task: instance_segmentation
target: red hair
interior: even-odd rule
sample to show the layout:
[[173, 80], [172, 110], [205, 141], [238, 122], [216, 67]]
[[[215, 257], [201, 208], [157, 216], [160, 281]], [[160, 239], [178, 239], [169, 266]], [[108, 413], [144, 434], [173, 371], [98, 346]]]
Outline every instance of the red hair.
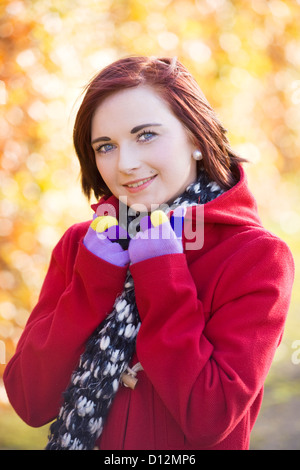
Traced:
[[85, 95], [77, 114], [74, 127], [73, 138], [75, 148], [81, 167], [81, 178], [83, 191], [89, 198], [93, 190], [96, 198], [111, 194], [101, 177], [96, 166], [94, 152], [91, 145], [91, 124], [94, 113], [97, 108], [105, 98], [115, 92], [128, 88], [146, 85], [154, 87], [187, 130], [194, 144], [202, 151], [203, 159], [198, 163], [199, 167], [204, 167], [210, 177], [224, 189], [228, 189], [236, 183], [239, 177], [238, 164], [245, 160], [236, 155], [231, 148], [226, 136], [226, 131], [219, 121], [215, 113], [207, 101], [196, 81], [184, 66], [174, 58], [133, 57], [118, 60], [105, 68], [91, 80], [85, 89]]

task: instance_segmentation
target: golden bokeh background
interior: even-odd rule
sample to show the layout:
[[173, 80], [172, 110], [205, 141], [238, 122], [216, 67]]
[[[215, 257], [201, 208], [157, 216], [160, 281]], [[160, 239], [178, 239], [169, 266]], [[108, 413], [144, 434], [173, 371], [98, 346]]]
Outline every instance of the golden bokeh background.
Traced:
[[300, 159], [300, 0], [149, 0], [0, 0], [0, 309], [0, 449], [40, 449], [45, 445], [46, 428], [33, 430], [20, 421], [9, 405], [1, 378], [6, 364], [14, 352], [16, 344], [38, 296], [54, 245], [70, 225], [91, 217], [91, 210], [80, 189], [79, 167], [72, 145], [72, 126], [84, 86], [96, 72], [112, 61], [130, 55], [177, 56], [192, 72], [228, 131], [228, 136], [234, 149], [249, 160], [246, 168], [250, 186], [257, 199], [261, 217], [265, 226], [289, 243], [296, 262], [296, 281], [284, 337], [267, 380], [264, 405], [252, 438], [252, 448], [299, 449], [300, 417], [300, 366], [299, 275], [297, 269], [300, 253]]

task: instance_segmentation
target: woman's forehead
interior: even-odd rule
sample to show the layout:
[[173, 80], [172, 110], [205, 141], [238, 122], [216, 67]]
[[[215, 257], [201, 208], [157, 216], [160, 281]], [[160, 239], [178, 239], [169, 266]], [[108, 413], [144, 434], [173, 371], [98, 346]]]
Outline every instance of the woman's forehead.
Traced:
[[93, 118], [92, 127], [100, 127], [103, 129], [115, 128], [118, 124], [126, 124], [126, 127], [130, 130], [136, 126], [146, 123], [163, 124], [169, 122], [175, 118], [168, 105], [154, 88], [147, 86], [136, 87], [118, 91], [112, 94], [103, 100], [97, 108]]

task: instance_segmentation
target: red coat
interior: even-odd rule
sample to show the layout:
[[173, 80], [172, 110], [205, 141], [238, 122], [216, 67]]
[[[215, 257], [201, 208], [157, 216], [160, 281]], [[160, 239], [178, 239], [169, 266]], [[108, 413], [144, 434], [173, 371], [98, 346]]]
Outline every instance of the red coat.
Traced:
[[[241, 180], [236, 186], [205, 206], [204, 246], [197, 250], [188, 250], [183, 254], [161, 256], [135, 264], [130, 268], [134, 280], [137, 304], [142, 323], [137, 339], [136, 356], [132, 363], [140, 361], [145, 370], [138, 372], [139, 382], [134, 390], [120, 386], [99, 442], [100, 449], [159, 449], [248, 449], [250, 433], [260, 408], [264, 382], [276, 349], [281, 339], [290, 299], [294, 273], [293, 259], [285, 243], [264, 229], [257, 214], [256, 203], [248, 188], [244, 172], [241, 168]], [[55, 418], [58, 413], [64, 391], [86, 342], [93, 331], [112, 309], [116, 296], [122, 292], [127, 268], [120, 268], [103, 261], [87, 251], [82, 242], [90, 222], [72, 225], [54, 249], [49, 269], [37, 304], [28, 321], [14, 356], [6, 367], [4, 381], [11, 404], [23, 420], [31, 426], [41, 426]], [[189, 208], [185, 224], [195, 216], [194, 210]], [[107, 202], [117, 203], [114, 197]]]

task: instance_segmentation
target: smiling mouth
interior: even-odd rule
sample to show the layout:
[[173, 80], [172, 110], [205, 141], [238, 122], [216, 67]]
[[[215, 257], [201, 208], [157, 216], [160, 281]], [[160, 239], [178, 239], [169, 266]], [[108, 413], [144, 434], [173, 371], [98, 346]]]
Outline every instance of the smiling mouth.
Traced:
[[157, 175], [156, 175], [140, 180], [136, 181], [136, 182], [125, 184], [123, 185], [129, 188], [137, 188], [144, 185], [145, 184], [154, 179]]

